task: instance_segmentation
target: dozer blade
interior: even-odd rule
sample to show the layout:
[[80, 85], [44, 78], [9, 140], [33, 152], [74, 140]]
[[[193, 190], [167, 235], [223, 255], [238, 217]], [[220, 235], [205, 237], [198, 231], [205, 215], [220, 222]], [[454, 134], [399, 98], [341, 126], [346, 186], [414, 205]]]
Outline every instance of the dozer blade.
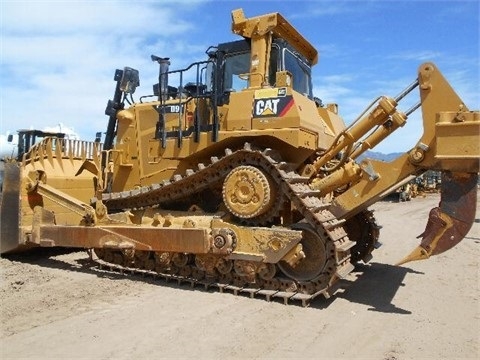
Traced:
[[20, 247], [19, 240], [20, 208], [20, 169], [17, 163], [10, 162], [6, 162], [4, 169], [4, 176], [1, 195], [0, 193], [0, 254], [1, 254], [15, 250]]
[[411, 261], [427, 259], [432, 255], [437, 255], [450, 249], [456, 245], [463, 239], [470, 229], [475, 218], [477, 195], [478, 173], [462, 173], [442, 172], [442, 185], [441, 198], [439, 206], [434, 208], [430, 211], [429, 218], [424, 232], [416, 238], [422, 238], [420, 245], [416, 248], [406, 257], [400, 261], [397, 265], [404, 264]]

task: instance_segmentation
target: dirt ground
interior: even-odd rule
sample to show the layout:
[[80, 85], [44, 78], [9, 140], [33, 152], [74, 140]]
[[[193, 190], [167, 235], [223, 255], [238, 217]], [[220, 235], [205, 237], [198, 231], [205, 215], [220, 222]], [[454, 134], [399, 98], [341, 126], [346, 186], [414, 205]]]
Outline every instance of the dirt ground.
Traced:
[[151, 359], [155, 358], [236, 359], [383, 359], [387, 360], [414, 359], [480, 359], [480, 327], [479, 287], [480, 221], [478, 217], [466, 239], [450, 251], [426, 261], [410, 263], [401, 267], [393, 266], [419, 242], [414, 238], [424, 230], [429, 209], [437, 205], [439, 195], [430, 195], [425, 198], [415, 198], [408, 202], [380, 202], [373, 206], [378, 223], [383, 226], [381, 233], [382, 246], [375, 251], [373, 260], [367, 265], [358, 266], [354, 273], [356, 279], [329, 300], [317, 298], [306, 309], [297, 304], [285, 306], [281, 301], [268, 302], [263, 299], [251, 299], [246, 296], [204, 290], [161, 280], [105, 273], [92, 266], [85, 252], [45, 251], [34, 255], [14, 256], [0, 259], [1, 280], [0, 285], [1, 312], [0, 359]]

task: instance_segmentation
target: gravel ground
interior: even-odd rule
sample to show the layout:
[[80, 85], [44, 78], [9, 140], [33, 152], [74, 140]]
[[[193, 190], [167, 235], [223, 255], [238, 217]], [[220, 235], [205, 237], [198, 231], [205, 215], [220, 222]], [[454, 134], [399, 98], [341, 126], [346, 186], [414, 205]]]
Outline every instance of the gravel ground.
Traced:
[[151, 359], [155, 358], [236, 359], [298, 359], [302, 358], [361, 359], [480, 359], [479, 257], [480, 222], [478, 218], [464, 241], [448, 252], [425, 261], [410, 263], [400, 267], [393, 265], [419, 243], [415, 236], [423, 232], [429, 210], [439, 202], [438, 194], [404, 203], [382, 201], [373, 206], [378, 223], [383, 226], [380, 239], [383, 246], [376, 250], [372, 262], [357, 267], [349, 284], [330, 299], [316, 298], [307, 309], [295, 304], [286, 306], [280, 301], [268, 301], [199, 289], [160, 280], [103, 272], [91, 264], [85, 252], [60, 249], [45, 249], [35, 253], [0, 258], [0, 290], [1, 310], [0, 359]]

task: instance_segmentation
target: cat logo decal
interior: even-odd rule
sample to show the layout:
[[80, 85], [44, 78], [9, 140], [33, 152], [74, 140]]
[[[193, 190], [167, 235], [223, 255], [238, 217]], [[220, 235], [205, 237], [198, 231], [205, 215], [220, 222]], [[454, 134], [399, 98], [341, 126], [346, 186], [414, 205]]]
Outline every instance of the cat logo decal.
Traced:
[[265, 89], [257, 90], [255, 93], [253, 111], [253, 118], [264, 117], [281, 117], [285, 115], [288, 111], [294, 104], [293, 96], [289, 95], [286, 95], [286, 88], [280, 88], [276, 89]]

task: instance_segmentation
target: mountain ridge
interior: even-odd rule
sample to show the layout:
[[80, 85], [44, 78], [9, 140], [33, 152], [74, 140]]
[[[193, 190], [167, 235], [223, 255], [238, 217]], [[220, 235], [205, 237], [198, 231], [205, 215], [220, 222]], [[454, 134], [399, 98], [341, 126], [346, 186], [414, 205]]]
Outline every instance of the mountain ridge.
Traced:
[[379, 160], [387, 162], [389, 162], [399, 157], [399, 156], [405, 154], [402, 152], [398, 152], [385, 154], [381, 152], [377, 152], [368, 150], [366, 152], [358, 157], [358, 161], [360, 161], [367, 158], [372, 159]]

